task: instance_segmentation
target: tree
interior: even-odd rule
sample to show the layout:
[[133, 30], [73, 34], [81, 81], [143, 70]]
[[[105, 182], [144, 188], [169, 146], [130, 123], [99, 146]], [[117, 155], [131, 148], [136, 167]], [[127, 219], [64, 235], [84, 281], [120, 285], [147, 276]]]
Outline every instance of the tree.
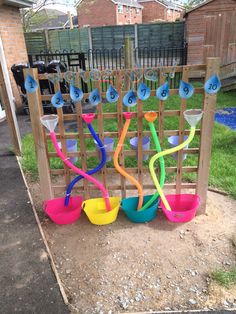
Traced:
[[30, 9], [23, 9], [21, 10], [21, 14], [24, 31], [26, 32], [31, 30], [31, 26], [32, 20], [34, 25], [40, 24], [44, 22], [46, 17], [42, 14], [41, 16], [38, 12], [46, 6], [49, 5], [65, 4], [66, 5], [72, 4], [73, 0], [37, 0]]
[[188, 0], [186, 4], [184, 6], [186, 10], [188, 10], [196, 6], [205, 2], [207, 1], [205, 0]]

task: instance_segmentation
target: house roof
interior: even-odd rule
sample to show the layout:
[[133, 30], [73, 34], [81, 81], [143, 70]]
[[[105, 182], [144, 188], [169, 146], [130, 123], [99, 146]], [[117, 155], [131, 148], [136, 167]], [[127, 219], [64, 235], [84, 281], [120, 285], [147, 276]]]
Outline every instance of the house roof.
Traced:
[[186, 11], [183, 16], [184, 17], [189, 13], [207, 4], [213, 1], [216, 1], [214, 0], [208, 0], [206, 1], [205, 1], [194, 7]]
[[[49, 30], [50, 29], [58, 29], [69, 28], [69, 22], [67, 14], [62, 14], [64, 15], [60, 15], [55, 18], [50, 18], [46, 21], [40, 24], [31, 26], [33, 32], [34, 31], [45, 30], [45, 29]], [[74, 27], [78, 27], [78, 20], [77, 16], [73, 16], [72, 18], [73, 24]]]
[[[139, 4], [138, 0], [110, 0], [115, 4], [127, 6], [143, 9], [143, 6], [140, 4]], [[83, 0], [79, 0], [76, 4], [76, 6], [79, 6]]]
[[140, 3], [151, 2], [153, 1], [159, 3], [169, 9], [172, 9], [178, 11], [182, 11], [183, 9], [183, 7], [179, 5], [166, 0], [139, 0]]
[[116, 4], [121, 5], [127, 6], [134, 7], [138, 8], [143, 9], [143, 6], [140, 4], [139, 3], [137, 0], [111, 0], [112, 2]]
[[36, 1], [32, 0], [3, 0], [3, 4], [9, 5], [11, 6], [15, 6], [21, 8], [31, 7], [34, 3]]

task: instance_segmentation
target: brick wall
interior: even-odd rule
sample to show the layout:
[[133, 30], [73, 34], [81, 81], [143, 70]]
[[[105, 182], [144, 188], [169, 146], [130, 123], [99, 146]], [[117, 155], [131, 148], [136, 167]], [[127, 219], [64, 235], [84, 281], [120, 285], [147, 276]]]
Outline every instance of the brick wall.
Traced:
[[176, 19], [179, 19], [181, 14], [181, 12], [174, 10], [170, 10], [168, 11], [167, 9], [166, 16], [166, 20], [172, 22], [176, 21]]
[[177, 20], [175, 19], [180, 17], [180, 12], [173, 10], [168, 10], [166, 7], [155, 1], [151, 1], [147, 2], [140, 2], [140, 3], [144, 8], [142, 13], [142, 17], [143, 23], [146, 23], [155, 22], [159, 20], [169, 21], [173, 21]]
[[136, 10], [138, 9], [134, 7], [123, 6], [123, 12], [121, 13], [118, 12], [118, 5], [116, 6], [117, 14], [117, 25], [132, 24], [141, 24], [142, 22], [142, 10], [140, 9]]
[[81, 2], [77, 9], [78, 21], [79, 27], [82, 27], [88, 25], [92, 27], [99, 26], [112, 25], [116, 25], [116, 5], [110, 0], [86, 0]]
[[77, 8], [78, 21], [79, 27], [83, 27], [88, 25], [92, 27], [100, 26], [113, 25], [133, 24], [138, 23], [142, 23], [142, 10], [139, 9], [139, 13], [138, 14], [135, 7], [127, 9], [127, 7], [123, 5], [123, 12], [118, 12], [118, 5], [116, 5], [110, 0], [83, 0]]
[[23, 32], [23, 28], [21, 22], [19, 10], [18, 8], [5, 5], [0, 5], [0, 33], [2, 40], [7, 64], [9, 71], [13, 93], [13, 94], [16, 99], [16, 104], [18, 108], [21, 102], [20, 101], [20, 97], [13, 77], [10, 68], [14, 63], [23, 62], [27, 62], [28, 58], [27, 59], [27, 54]]
[[143, 19], [143, 23], [147, 23], [152, 22], [159, 20], [165, 20], [166, 14], [166, 7], [165, 7], [154, 1], [149, 1], [151, 2], [143, 2], [139, 3], [144, 7], [142, 14]]

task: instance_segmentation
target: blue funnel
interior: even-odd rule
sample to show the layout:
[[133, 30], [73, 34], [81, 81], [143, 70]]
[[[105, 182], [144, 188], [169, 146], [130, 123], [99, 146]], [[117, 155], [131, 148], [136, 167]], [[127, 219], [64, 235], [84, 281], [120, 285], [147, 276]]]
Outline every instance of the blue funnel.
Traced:
[[[122, 199], [121, 206], [122, 209], [125, 213], [129, 220], [135, 223], [143, 223], [151, 221], [157, 216], [158, 205], [159, 203], [159, 198], [158, 198], [153, 202], [151, 206], [144, 210], [141, 210], [137, 211], [138, 201], [139, 197], [130, 197], [128, 198]], [[148, 196], [144, 196], [144, 199], [143, 206], [151, 199], [153, 195], [146, 195]]]

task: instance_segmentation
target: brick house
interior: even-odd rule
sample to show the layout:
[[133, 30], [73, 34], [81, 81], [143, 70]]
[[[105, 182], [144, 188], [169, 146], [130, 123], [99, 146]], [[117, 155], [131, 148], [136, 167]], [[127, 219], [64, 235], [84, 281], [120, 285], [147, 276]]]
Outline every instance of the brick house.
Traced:
[[2, 41], [6, 62], [8, 69], [12, 87], [14, 98], [15, 96], [17, 107], [20, 103], [20, 97], [13, 77], [10, 68], [15, 63], [24, 62], [28, 61], [27, 53], [24, 36], [19, 9], [20, 8], [30, 7], [34, 1], [32, 0], [4, 0], [0, 2], [0, 36]]
[[161, 21], [168, 21], [173, 22], [181, 16], [181, 12], [184, 11], [182, 7], [174, 3], [164, 0], [139, 0], [139, 2], [143, 7], [142, 15], [143, 19], [142, 18], [143, 23], [151, 23]]
[[115, 25], [133, 24], [138, 23], [136, 24], [142, 23], [142, 13], [143, 5], [139, 4], [137, 0], [80, 0], [77, 6], [78, 24], [80, 28], [88, 26], [94, 27], [98, 26]]

